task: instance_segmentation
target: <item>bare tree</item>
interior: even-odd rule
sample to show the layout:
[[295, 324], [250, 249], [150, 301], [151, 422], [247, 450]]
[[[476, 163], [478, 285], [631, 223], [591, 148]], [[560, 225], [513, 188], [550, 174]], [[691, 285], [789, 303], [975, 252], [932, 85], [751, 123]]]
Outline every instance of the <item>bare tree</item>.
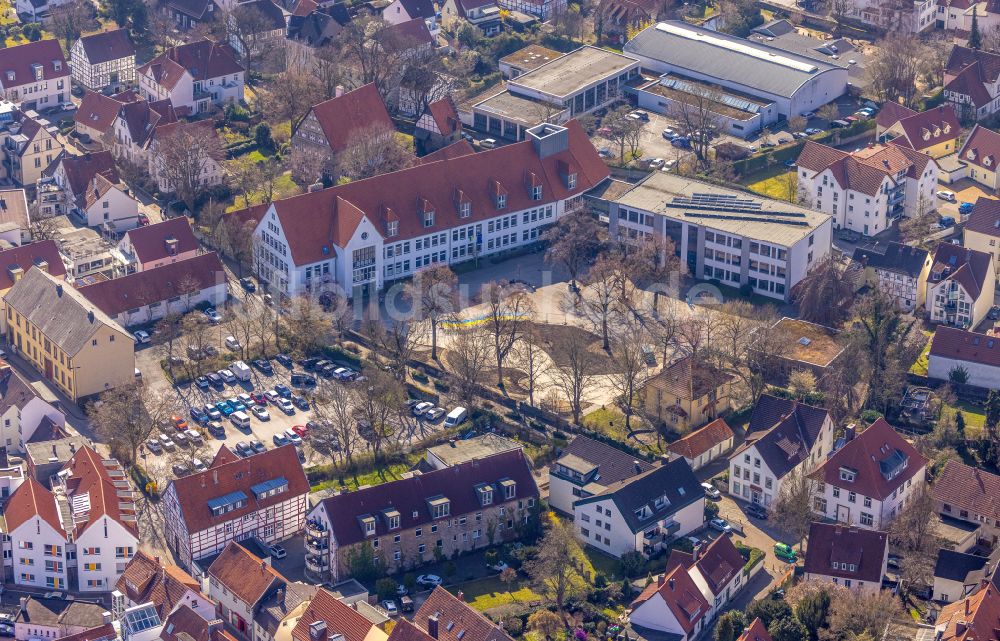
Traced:
[[578, 210], [560, 218], [543, 236], [548, 245], [545, 256], [547, 262], [562, 265], [569, 272], [571, 285], [575, 289], [577, 280], [581, 271], [597, 254], [602, 244], [603, 228], [586, 210]]
[[484, 285], [482, 294], [484, 302], [487, 306], [484, 324], [492, 339], [497, 370], [497, 383], [499, 387], [504, 388], [503, 369], [508, 355], [534, 314], [534, 307], [530, 298], [523, 289], [511, 286], [507, 281], [494, 281]]
[[927, 202], [926, 196], [920, 195], [917, 204], [917, 209], [913, 216], [905, 218], [899, 225], [899, 230], [905, 242], [927, 248], [933, 249], [928, 241], [937, 223], [937, 219], [932, 209]]
[[320, 102], [326, 97], [311, 70], [292, 68], [276, 75], [266, 84], [265, 91], [257, 91], [262, 112], [269, 114], [275, 122], [286, 121], [291, 122], [293, 129], [306, 114], [312, 106]]
[[617, 255], [610, 252], [605, 252], [593, 263], [586, 276], [587, 291], [584, 300], [584, 308], [591, 322], [598, 330], [602, 338], [602, 348], [610, 351], [610, 338], [609, 325], [616, 311], [616, 303], [619, 299], [622, 269], [622, 264]]
[[340, 174], [352, 180], [359, 180], [403, 169], [416, 159], [411, 144], [393, 128], [381, 123], [359, 130], [355, 130], [350, 134], [345, 147], [337, 156], [336, 161]]
[[916, 80], [920, 66], [921, 47], [914, 35], [898, 31], [889, 33], [875, 48], [866, 69], [870, 81], [869, 86], [879, 102], [896, 101], [898, 97], [907, 106], [912, 105], [917, 92]]
[[408, 288], [409, 297], [415, 302], [415, 318], [429, 320], [431, 332], [431, 358], [437, 361], [437, 332], [441, 321], [454, 315], [457, 308], [457, 294], [458, 278], [447, 264], [439, 264], [417, 272]]
[[[252, 4], [238, 4], [224, 17], [230, 38], [237, 43], [246, 73], [247, 81], [251, 82], [256, 73], [260, 72], [262, 63], [269, 51], [269, 33], [275, 29], [269, 18], [262, 11]], [[280, 41], [273, 46], [280, 47]]]
[[583, 567], [583, 552], [570, 526], [559, 519], [549, 517], [545, 534], [538, 546], [538, 553], [528, 566], [527, 571], [543, 594], [552, 599], [561, 614], [567, 600], [586, 591], [587, 582], [579, 569]]
[[536, 325], [532, 324], [525, 327], [513, 349], [513, 354], [516, 366], [525, 372], [525, 383], [527, 388], [529, 404], [534, 405], [535, 392], [540, 390], [543, 376], [547, 373], [550, 364], [543, 346], [543, 340]]
[[399, 70], [404, 67], [405, 60], [409, 46], [391, 25], [378, 17], [362, 16], [351, 21], [338, 36], [341, 57], [346, 65], [350, 66], [358, 85], [374, 83], [384, 98], [388, 96], [399, 77]]
[[710, 163], [708, 152], [711, 141], [719, 132], [721, 125], [721, 119], [717, 112], [722, 101], [722, 94], [718, 89], [704, 85], [696, 85], [684, 94], [683, 99], [675, 100], [669, 112], [680, 124], [690, 139], [692, 148], [701, 166], [706, 168]]
[[904, 614], [901, 600], [892, 591], [884, 590], [869, 592], [855, 591], [834, 585], [831, 590], [829, 625], [828, 630], [837, 634], [834, 638], [851, 639], [868, 639], [894, 638], [891, 629]]
[[771, 506], [771, 512], [775, 524], [793, 540], [801, 544], [808, 532], [813, 518], [813, 503], [812, 486], [810, 480], [800, 468], [796, 468], [782, 481], [780, 493]]
[[201, 369], [197, 364], [205, 357], [206, 349], [210, 343], [208, 323], [201, 313], [189, 313], [182, 318], [181, 325], [181, 330], [188, 359], [188, 365], [193, 368], [193, 374], [201, 375]]
[[561, 391], [569, 407], [575, 423], [580, 424], [584, 403], [596, 373], [597, 357], [590, 349], [583, 332], [574, 332], [561, 335], [552, 344], [553, 353], [558, 353], [561, 357], [551, 371], [555, 386]]
[[607, 131], [606, 137], [619, 147], [619, 161], [625, 163], [625, 150], [628, 146], [633, 155], [633, 159], [638, 148], [638, 142], [644, 129], [644, 123], [641, 119], [628, 117], [632, 111], [630, 107], [624, 106], [616, 109], [604, 117], [603, 124]]
[[224, 318], [223, 325], [230, 335], [236, 338], [240, 346], [238, 352], [241, 359], [247, 359], [250, 352], [250, 344], [255, 334], [256, 324], [252, 314], [248, 313], [245, 307], [241, 309], [227, 313]]
[[365, 380], [357, 384], [357, 414], [367, 424], [371, 437], [370, 442], [377, 462], [385, 448], [393, 444], [400, 425], [398, 421], [399, 412], [404, 403], [405, 395], [401, 383], [393, 377], [375, 368], [367, 367], [363, 369]]
[[801, 317], [806, 320], [836, 328], [846, 317], [853, 300], [855, 285], [853, 274], [844, 269], [831, 254], [817, 262], [807, 274], [795, 287], [793, 298], [798, 305]]
[[288, 314], [284, 315], [282, 319], [286, 335], [297, 350], [305, 354], [313, 353], [324, 344], [331, 330], [330, 319], [315, 300], [307, 296], [298, 296], [290, 301], [288, 308]]
[[173, 125], [168, 129], [160, 129], [154, 140], [152, 154], [155, 175], [167, 185], [167, 189], [173, 191], [189, 210], [194, 211], [195, 200], [208, 188], [207, 175], [215, 164], [222, 162], [223, 156], [222, 148], [211, 121], [198, 121], [192, 123]]
[[276, 344], [277, 338], [276, 334], [278, 321], [276, 312], [272, 307], [262, 304], [253, 304], [247, 312], [250, 315], [252, 331], [259, 344], [259, 352], [262, 357], [266, 357], [272, 353], [271, 346]]
[[331, 169], [329, 156], [316, 146], [296, 144], [292, 148], [289, 163], [292, 179], [299, 185], [308, 186], [320, 180], [324, 172]]
[[331, 450], [339, 449], [348, 465], [352, 463], [354, 452], [358, 444], [357, 420], [358, 408], [358, 395], [354, 386], [323, 380], [317, 389], [314, 413], [317, 433], [321, 441], [329, 442]]
[[366, 329], [369, 336], [389, 360], [394, 375], [398, 380], [405, 381], [409, 361], [413, 358], [414, 353], [419, 345], [419, 334], [414, 323], [401, 320], [386, 323], [378, 319], [366, 323]]
[[140, 447], [154, 434], [157, 428], [167, 426], [172, 415], [180, 414], [180, 404], [177, 396], [171, 391], [148, 389], [139, 385], [127, 385], [111, 389], [101, 394], [100, 399], [88, 406], [88, 416], [100, 435], [110, 444], [113, 453], [119, 457], [124, 465], [131, 468], [137, 464]]
[[641, 392], [648, 378], [648, 369], [643, 351], [648, 335], [643, 326], [637, 322], [625, 322], [621, 326], [614, 337], [612, 355], [615, 365], [614, 371], [610, 377], [610, 383], [618, 397], [618, 405], [625, 415], [625, 428], [630, 434], [632, 429], [632, 417], [636, 412], [636, 406], [641, 403]]
[[63, 41], [66, 51], [71, 48], [75, 40], [79, 38], [83, 31], [90, 28], [94, 14], [93, 7], [90, 3], [83, 0], [75, 0], [71, 2], [60, 5], [52, 9], [46, 26], [56, 37]]
[[483, 383], [484, 374], [493, 356], [493, 351], [491, 337], [484, 327], [477, 325], [456, 331], [449, 345], [448, 362], [462, 401], [471, 401], [475, 396], [478, 386]]

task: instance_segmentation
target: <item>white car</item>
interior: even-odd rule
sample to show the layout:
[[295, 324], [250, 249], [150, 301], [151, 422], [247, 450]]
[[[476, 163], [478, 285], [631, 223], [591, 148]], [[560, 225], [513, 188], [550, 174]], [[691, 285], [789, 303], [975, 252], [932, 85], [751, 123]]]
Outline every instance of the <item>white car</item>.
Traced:
[[822, 129], [813, 127], [805, 129], [805, 133], [808, 135], [812, 135], [817, 134], [822, 132]]
[[209, 320], [212, 324], [216, 324], [222, 322], [222, 317], [215, 309], [210, 307], [205, 310], [204, 314]]
[[716, 500], [721, 498], [721, 494], [714, 486], [709, 483], [701, 483], [701, 486], [707, 498], [716, 499]]
[[243, 348], [240, 343], [234, 336], [227, 336], [224, 341], [226, 347], [233, 351], [237, 351]]
[[225, 383], [230, 385], [235, 384], [237, 380], [235, 376], [231, 370], [227, 369], [217, 371], [218, 375], [222, 378]]
[[382, 607], [390, 617], [394, 617], [398, 616], [399, 612], [394, 600], [383, 600], [381, 604]]
[[426, 575], [419, 575], [416, 580], [416, 584], [426, 587], [436, 587], [441, 585], [442, 581], [441, 577], [431, 574]]
[[438, 420], [445, 415], [446, 412], [443, 408], [435, 407], [423, 413], [424, 418], [428, 421], [434, 422]]
[[649, 162], [649, 167], [652, 169], [658, 169], [664, 166], [665, 160], [661, 158], [655, 158]]
[[285, 438], [294, 445], [302, 445], [302, 440], [301, 436], [291, 429], [286, 429], [284, 433]]
[[283, 398], [277, 398], [276, 404], [281, 410], [287, 414], [291, 415], [295, 414], [295, 408], [291, 401], [287, 399]]
[[941, 190], [936, 192], [936, 196], [940, 199], [950, 202], [956, 202], [956, 195], [954, 192], [947, 190]]
[[286, 557], [287, 553], [285, 549], [279, 545], [276, 544], [269, 546], [269, 550], [274, 557], [278, 559], [282, 559]]
[[263, 407], [257, 405], [253, 405], [250, 410], [256, 418], [262, 421], [269, 421], [270, 417], [269, 412]]
[[728, 523], [728, 522], [721, 518], [715, 518], [710, 521], [709, 524], [711, 528], [724, 533], [732, 533], [732, 527]]
[[812, 118], [816, 116], [816, 113], [811, 111], [806, 111], [808, 112], [803, 112], [799, 115], [802, 117], [808, 119]]
[[492, 570], [496, 572], [502, 572], [509, 567], [507, 563], [503, 561], [499, 561], [493, 565], [487, 566]]
[[173, 451], [176, 449], [176, 445], [172, 439], [165, 434], [161, 434], [159, 439], [160, 443], [164, 450], [169, 451]]
[[154, 438], [149, 440], [146, 444], [148, 450], [155, 455], [159, 455], [163, 452], [163, 448], [161, 442]]
[[142, 330], [137, 330], [133, 335], [135, 339], [138, 344], [144, 344], [150, 342], [150, 336], [147, 332]]
[[414, 416], [421, 416], [426, 412], [434, 407], [432, 403], [424, 401], [419, 403], [414, 406], [412, 412]]
[[267, 401], [273, 404], [277, 404], [279, 399], [281, 398], [279, 394], [273, 389], [270, 389], [263, 392], [263, 396], [265, 397]]

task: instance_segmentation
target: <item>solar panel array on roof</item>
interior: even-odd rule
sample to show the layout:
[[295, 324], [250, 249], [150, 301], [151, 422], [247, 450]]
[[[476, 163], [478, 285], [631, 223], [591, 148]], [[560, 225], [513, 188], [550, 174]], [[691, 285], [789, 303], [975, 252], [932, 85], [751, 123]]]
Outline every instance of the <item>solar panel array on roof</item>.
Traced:
[[159, 626], [161, 622], [154, 606], [149, 603], [127, 611], [124, 616], [124, 624], [127, 631], [130, 635], [138, 633]]
[[[758, 113], [762, 107], [759, 104], [740, 97], [719, 91], [711, 94], [710, 99], [733, 108], [750, 113]], [[661, 79], [660, 83], [665, 87], [696, 95], [702, 90], [689, 82], [671, 76]]]

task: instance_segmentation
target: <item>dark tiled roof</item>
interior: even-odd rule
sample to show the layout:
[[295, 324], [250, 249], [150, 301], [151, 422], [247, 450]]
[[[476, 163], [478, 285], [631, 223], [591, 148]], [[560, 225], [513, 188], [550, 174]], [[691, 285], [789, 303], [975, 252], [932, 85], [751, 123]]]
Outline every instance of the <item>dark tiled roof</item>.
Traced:
[[966, 139], [959, 153], [960, 160], [994, 172], [998, 170], [998, 163], [1000, 163], [1000, 134], [983, 126], [976, 124]]
[[[574, 506], [610, 499], [615, 503], [631, 532], [638, 532], [695, 502], [704, 500], [704, 493], [689, 464], [681, 457], [634, 477], [608, 486], [606, 490], [596, 495], [575, 501]], [[645, 506], [649, 507], [650, 517], [643, 519], [637, 518], [635, 511]], [[654, 501], [662, 496], [667, 498], [663, 507], [656, 509]]]
[[159, 638], [163, 641], [236, 641], [234, 636], [223, 629], [223, 622], [220, 618], [212, 621], [207, 620], [187, 605], [181, 605], [163, 620], [163, 629]]
[[134, 45], [131, 41], [126, 30], [118, 29], [82, 37], [80, 40], [88, 61], [92, 65], [111, 61], [135, 55], [136, 51]]
[[201, 587], [199, 583], [182, 569], [172, 564], [164, 564], [161, 560], [149, 556], [140, 550], [130, 560], [116, 583], [115, 588], [127, 597], [131, 602], [139, 604], [152, 603], [162, 619], [176, 607], [191, 592], [200, 593]]
[[243, 68], [238, 61], [235, 53], [229, 45], [217, 43], [207, 39], [172, 47], [136, 70], [142, 74], [149, 74], [160, 85], [172, 90], [183, 76], [185, 71], [191, 75], [194, 80], [206, 80], [242, 72]]
[[[579, 435], [562, 451], [560, 458], [570, 455], [592, 464], [597, 467], [602, 485], [608, 486], [634, 477], [639, 473], [644, 473], [654, 469], [655, 465], [640, 459], [629, 453], [583, 435]], [[636, 465], [639, 465], [639, 472], [636, 471]]]
[[111, 96], [106, 96], [98, 92], [87, 90], [73, 119], [77, 124], [106, 133], [110, 131], [122, 105], [131, 100], [121, 100]]
[[285, 28], [285, 21], [284, 14], [279, 6], [270, 0], [251, 0], [238, 4], [237, 8], [241, 10], [257, 10], [263, 18], [263, 22], [261, 31], [272, 31]]
[[235, 541], [230, 541], [226, 547], [208, 568], [207, 573], [220, 584], [232, 592], [235, 597], [253, 608], [263, 599], [288, 582], [277, 570]]
[[978, 579], [983, 577], [983, 571], [991, 559], [987, 557], [943, 548], [939, 550], [935, 566], [934, 577], [965, 583], [972, 581], [978, 582]]
[[884, 103], [876, 116], [876, 125], [882, 128], [889, 128], [904, 118], [917, 114], [917, 112], [896, 102], [889, 101]]
[[903, 244], [890, 240], [885, 246], [871, 248], [856, 248], [853, 257], [854, 262], [863, 263], [875, 269], [904, 274], [915, 279], [919, 276], [928, 257], [928, 252], [924, 249]]
[[747, 445], [756, 445], [757, 450], [769, 468], [778, 479], [782, 478], [806, 458], [818, 439], [821, 430], [829, 414], [825, 409], [814, 407], [798, 402], [765, 394], [760, 397], [755, 407], [747, 430], [748, 434], [763, 432], [761, 436], [753, 441], [748, 441]]
[[945, 141], [957, 139], [961, 132], [960, 124], [952, 106], [947, 104], [902, 118], [899, 122], [908, 141], [913, 149], [919, 151], [940, 144]]
[[390, 26], [389, 29], [400, 41], [407, 48], [422, 45], [429, 45], [433, 44], [434, 40], [427, 26], [425, 19], [421, 18], [415, 18], [411, 20]]
[[269, 638], [275, 638], [283, 621], [302, 604], [311, 602], [317, 593], [318, 586], [297, 582], [290, 582], [285, 585], [283, 590], [273, 592], [260, 602], [258, 609], [254, 618], [256, 624], [266, 632]]
[[978, 299], [986, 283], [988, 278], [994, 278], [994, 272], [992, 258], [990, 254], [948, 243], [942, 243], [936, 248], [931, 268], [931, 274], [948, 272], [940, 281], [931, 281], [936, 284], [940, 282], [954, 281], [961, 285], [973, 300]]
[[986, 197], [980, 196], [975, 203], [972, 212], [966, 221], [964, 230], [985, 234], [996, 237], [1000, 237], [1000, 200]]
[[[888, 542], [886, 533], [878, 531], [817, 522], [813, 522], [810, 527], [804, 572], [866, 582], [880, 585], [883, 574], [883, 564], [887, 550]], [[856, 571], [834, 569], [833, 562], [852, 564], [856, 566]]]
[[649, 380], [646, 384], [654, 389], [658, 388], [683, 400], [693, 400], [703, 397], [711, 391], [731, 381], [733, 377], [707, 363], [696, 363], [693, 357], [688, 356], [675, 361]]
[[92, 628], [104, 625], [103, 615], [107, 608], [99, 604], [82, 601], [70, 601], [60, 598], [45, 598], [29, 595], [25, 604], [18, 613], [15, 620], [20, 623], [57, 627], [65, 625], [73, 625]]
[[62, 166], [67, 178], [68, 184], [75, 198], [80, 196], [91, 183], [96, 175], [102, 174], [114, 184], [120, 181], [111, 151], [100, 151], [76, 156], [63, 156], [61, 162]]
[[[432, 0], [398, 0], [403, 10], [408, 14], [410, 18], [422, 18], [427, 19], [435, 16], [435, 9]], [[384, 10], [387, 12], [391, 5]]]
[[438, 626], [437, 641], [512, 641], [511, 637], [500, 628], [477, 611], [442, 587], [436, 587], [417, 612], [413, 619], [414, 624], [422, 630], [428, 631], [428, 619], [433, 616], [437, 616]]
[[742, 572], [744, 564], [744, 559], [729, 536], [720, 536], [699, 553], [698, 559], [694, 563], [695, 567], [700, 571], [713, 595], [719, 596], [737, 573]]

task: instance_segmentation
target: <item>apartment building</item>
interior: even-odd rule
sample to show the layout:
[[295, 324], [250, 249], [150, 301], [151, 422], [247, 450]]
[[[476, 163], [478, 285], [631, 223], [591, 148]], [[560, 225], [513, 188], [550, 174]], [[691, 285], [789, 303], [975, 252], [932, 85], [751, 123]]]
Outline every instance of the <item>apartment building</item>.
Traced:
[[71, 71], [57, 39], [46, 39], [5, 48], [0, 51], [0, 97], [18, 105], [21, 110], [40, 110], [71, 103]]
[[139, 536], [133, 491], [124, 470], [116, 460], [104, 458], [91, 448], [86, 446], [79, 449], [51, 480], [51, 491], [33, 478], [27, 479], [12, 495], [5, 509], [5, 565], [11, 566], [15, 584], [30, 587], [77, 590], [81, 592], [105, 593], [113, 588], [138, 547]]
[[931, 322], [965, 328], [975, 327], [984, 319], [992, 306], [996, 281], [992, 255], [944, 242], [935, 249], [926, 286], [927, 290], [925, 301], [928, 317]]
[[199, 244], [194, 234], [189, 220], [183, 215], [157, 223], [133, 229], [125, 233], [116, 248], [115, 255], [121, 264], [122, 270], [127, 274], [133, 273], [191, 259], [199, 254]]
[[117, 92], [132, 86], [136, 80], [135, 47], [125, 29], [117, 29], [84, 36], [77, 39], [70, 51], [70, 65], [72, 78], [75, 82], [89, 89], [97, 91], [108, 88], [112, 91]]
[[583, 208], [583, 193], [606, 178], [609, 171], [576, 121], [564, 127], [546, 124], [530, 131], [530, 140], [479, 153], [470, 153], [278, 201], [253, 212], [258, 223], [254, 234], [261, 249], [257, 254], [256, 272], [284, 295], [292, 296], [308, 292], [341, 291], [349, 296], [374, 294], [388, 281], [408, 277], [427, 266], [440, 263], [455, 264], [536, 243], [542, 232], [566, 212]]
[[890, 426], [884, 418], [880, 418], [858, 434], [854, 426], [849, 426], [846, 432], [846, 443], [832, 454], [812, 475], [814, 483], [814, 510], [818, 515], [845, 525], [876, 530], [885, 530], [911, 499], [926, 487], [926, 468], [928, 460]]
[[415, 568], [442, 555], [446, 558], [517, 538], [519, 528], [535, 515], [538, 490], [523, 453], [518, 449], [392, 482], [326, 498], [308, 513], [305, 568], [314, 577], [339, 581], [351, 577], [350, 559], [361, 550], [370, 550], [380, 568], [386, 573]]
[[[55, 407], [53, 403], [41, 396], [37, 389], [28, 382], [6, 362], [0, 364], [0, 443], [10, 453], [24, 453], [26, 443], [33, 439], [37, 431], [40, 436], [52, 432], [53, 426], [60, 430], [66, 425], [65, 414]], [[8, 487], [0, 487], [0, 500], [6, 499]]]
[[935, 503], [935, 512], [943, 518], [955, 519], [979, 528], [978, 537], [995, 545], [1000, 539], [1000, 508], [993, 499], [1000, 490], [1000, 476], [957, 461], [948, 461], [931, 489]]
[[205, 112], [214, 107], [243, 100], [244, 94], [244, 69], [230, 45], [204, 40], [171, 47], [137, 69], [139, 91], [147, 101], [154, 102], [169, 99], [175, 108], [193, 114]]
[[6, 160], [4, 168], [8, 176], [17, 184], [23, 186], [34, 185], [41, 177], [44, 170], [64, 151], [64, 146], [58, 139], [58, 128], [46, 119], [36, 116], [23, 115], [19, 123], [8, 126], [4, 136], [3, 150]]
[[644, 399], [645, 410], [648, 416], [654, 416], [669, 428], [683, 434], [706, 424], [731, 408], [731, 388], [734, 377], [707, 363], [696, 362], [693, 357], [687, 356], [667, 365], [657, 374], [649, 379], [639, 393]]
[[135, 366], [134, 338], [117, 323], [62, 280], [37, 267], [28, 269], [5, 296], [7, 339], [8, 345], [42, 375], [74, 401], [95, 395], [112, 388], [133, 383]]
[[[214, 124], [210, 119], [192, 122], [176, 122], [157, 126], [153, 131], [148, 146], [148, 170], [150, 175], [156, 182], [160, 191], [164, 193], [171, 193], [177, 191], [177, 185], [171, 184], [171, 177], [166, 168], [167, 163], [177, 162], [170, 155], [162, 151], [161, 145], [177, 145], [177, 140], [182, 143], [217, 136]], [[196, 183], [205, 186], [221, 185], [226, 175], [221, 163], [225, 158], [220, 155], [211, 155], [202, 149], [199, 159], [200, 172], [195, 179]]]
[[[85, 202], [87, 189], [93, 184], [98, 175], [102, 176], [110, 183], [116, 185], [121, 183], [113, 155], [108, 151], [98, 151], [77, 156], [64, 153], [45, 169], [37, 184], [41, 211], [46, 216], [70, 215], [77, 214], [79, 219], [79, 203]], [[104, 221], [96, 221], [98, 225]]]
[[211, 620], [215, 618], [217, 603], [201, 592], [202, 584], [179, 567], [138, 551], [127, 564], [117, 582], [112, 597], [113, 612], [117, 620], [126, 609], [149, 604], [153, 606], [161, 620], [165, 620], [172, 612], [182, 607], [190, 608], [205, 618]]
[[746, 432], [757, 437], [748, 440], [730, 456], [730, 495], [768, 508], [781, 494], [782, 484], [792, 472], [806, 476], [815, 470], [833, 449], [833, 422], [827, 410], [765, 394], [760, 397], [754, 409]]
[[607, 443], [579, 434], [563, 449], [560, 456], [549, 468], [549, 507], [565, 515], [573, 515], [574, 503], [580, 498], [604, 491], [611, 487], [654, 469], [655, 465]]
[[223, 446], [207, 470], [171, 480], [163, 494], [166, 542], [182, 567], [191, 568], [192, 562], [220, 553], [229, 542], [254, 536], [267, 543], [281, 541], [304, 530], [309, 486], [294, 446], [289, 445], [273, 449], [247, 459], [242, 459]]
[[256, 630], [255, 620], [260, 613], [262, 603], [270, 596], [280, 591], [287, 592], [289, 582], [275, 569], [235, 541], [230, 541], [208, 568], [208, 594], [217, 604], [217, 611], [242, 639], [250, 641], [263, 641], [264, 637]]
[[26, 270], [33, 266], [46, 270], [57, 279], [65, 280], [66, 270], [59, 253], [59, 247], [55, 240], [42, 240], [17, 247], [0, 250], [0, 317], [0, 331], [6, 332], [6, 314], [4, 296], [23, 275]]
[[902, 310], [911, 311], [924, 305], [927, 279], [930, 272], [931, 258], [927, 250], [892, 241], [869, 248], [855, 248], [853, 260], [864, 275], [865, 282], [879, 289], [890, 296]]
[[813, 521], [808, 536], [808, 550], [805, 560], [805, 576], [808, 581], [828, 582], [845, 587], [860, 594], [871, 596], [877, 595], [882, 589], [882, 581], [887, 569], [889, 546], [887, 532]]
[[139, 100], [122, 104], [111, 126], [112, 150], [115, 158], [148, 170], [150, 161], [149, 154], [149, 147], [156, 131], [159, 126], [177, 122], [177, 113], [169, 99], [153, 102]]
[[668, 236], [674, 243], [675, 251], [690, 274], [699, 279], [716, 280], [733, 287], [749, 285], [755, 293], [780, 300], [788, 300], [792, 289], [807, 273], [809, 269], [830, 252], [833, 226], [829, 215], [794, 205], [668, 173], [655, 172], [609, 204], [610, 235], [623, 240]]
[[895, 143], [873, 145], [848, 153], [808, 140], [798, 158], [799, 188], [802, 199], [817, 209], [832, 216], [835, 229], [846, 229], [867, 235], [875, 235], [885, 230], [902, 217], [930, 211], [935, 208], [935, 191], [938, 179], [938, 165], [931, 157]]

